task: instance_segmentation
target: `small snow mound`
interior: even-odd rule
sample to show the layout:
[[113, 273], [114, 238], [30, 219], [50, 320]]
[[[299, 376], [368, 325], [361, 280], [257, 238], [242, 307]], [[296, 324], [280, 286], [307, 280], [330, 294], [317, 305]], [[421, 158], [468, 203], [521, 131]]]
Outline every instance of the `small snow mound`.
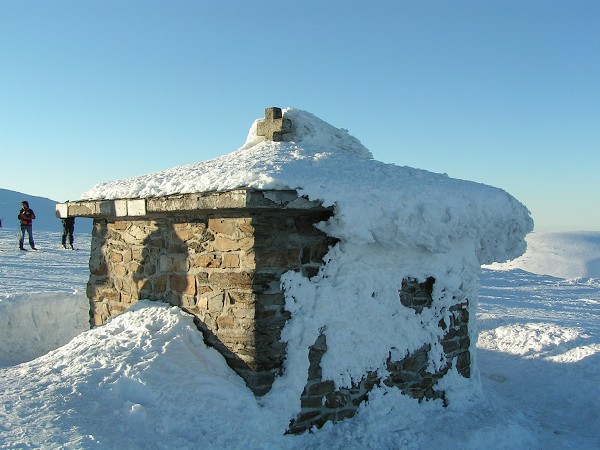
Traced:
[[534, 358], [561, 355], [566, 351], [566, 345], [584, 342], [590, 337], [579, 328], [561, 326], [550, 323], [525, 323], [501, 326], [491, 330], [481, 332], [478, 341], [478, 347], [483, 349], [518, 355], [530, 358]]

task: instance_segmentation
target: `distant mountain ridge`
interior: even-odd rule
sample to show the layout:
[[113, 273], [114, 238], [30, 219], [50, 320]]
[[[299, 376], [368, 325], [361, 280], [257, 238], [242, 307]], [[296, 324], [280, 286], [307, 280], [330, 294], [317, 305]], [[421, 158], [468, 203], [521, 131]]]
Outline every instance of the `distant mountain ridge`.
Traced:
[[[31, 209], [35, 212], [36, 216], [33, 224], [34, 234], [35, 230], [52, 231], [62, 231], [62, 225], [60, 220], [56, 217], [55, 210], [55, 206], [59, 202], [46, 198], [0, 188], [0, 218], [2, 221], [2, 227], [7, 228], [19, 228], [19, 222], [17, 218], [21, 207], [21, 202], [24, 200], [28, 201]], [[82, 218], [76, 220], [76, 233], [91, 233], [91, 229], [92, 219]]]

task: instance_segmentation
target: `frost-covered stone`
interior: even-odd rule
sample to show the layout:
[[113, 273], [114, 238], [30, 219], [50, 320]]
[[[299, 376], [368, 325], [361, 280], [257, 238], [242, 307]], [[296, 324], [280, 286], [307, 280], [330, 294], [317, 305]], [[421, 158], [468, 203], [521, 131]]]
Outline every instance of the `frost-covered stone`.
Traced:
[[[160, 298], [188, 309], [209, 307], [199, 317], [201, 324], [212, 323], [222, 334], [211, 341], [212, 328], [203, 328], [211, 344], [225, 352], [223, 340], [243, 338], [278, 352], [266, 383], [262, 373], [244, 378], [251, 385], [260, 385], [264, 404], [279, 410], [290, 419], [292, 432], [348, 417], [376, 386], [396, 387], [415, 398], [446, 399], [454, 390], [464, 392], [464, 384], [477, 385], [470, 355], [476, 338], [473, 320], [478, 294], [478, 278], [481, 265], [513, 259], [525, 251], [525, 236], [534, 228], [528, 209], [501, 189], [416, 169], [374, 161], [371, 152], [345, 130], [331, 126], [308, 112], [289, 108], [281, 112], [292, 124], [284, 142], [272, 142], [257, 133], [258, 120], [252, 125], [245, 144], [235, 152], [216, 159], [125, 180], [101, 183], [82, 195], [84, 201], [76, 203], [77, 211], [91, 211], [106, 221], [114, 239], [119, 240], [118, 222], [112, 223], [110, 202], [120, 199], [143, 199], [147, 213], [172, 228], [184, 218], [200, 228], [183, 244], [189, 254], [195, 289], [169, 291], [161, 273], [154, 284], [138, 283], [134, 298]], [[283, 246], [286, 220], [264, 220], [265, 211], [284, 211], [292, 217], [305, 210], [329, 210], [317, 225], [319, 235], [311, 249], [295, 236], [292, 248]], [[252, 237], [243, 242], [234, 228], [230, 237], [210, 232], [209, 220], [216, 218], [207, 213], [208, 204], [237, 210], [236, 222], [247, 216], [261, 218], [269, 233], [253, 225]], [[125, 308], [106, 287], [104, 265], [96, 261], [90, 264], [101, 281], [95, 293], [100, 322]], [[232, 368], [253, 370], [261, 362], [256, 349], [244, 343]], [[254, 311], [238, 302], [233, 294], [256, 295]], [[257, 235], [267, 244], [259, 256], [252, 245]], [[261, 306], [269, 295], [280, 299], [272, 309]], [[264, 320], [254, 336], [248, 333], [257, 318]], [[173, 236], [168, 233], [155, 242], [172, 242]], [[151, 261], [137, 262], [139, 267], [153, 267]], [[252, 207], [248, 204], [253, 195], [260, 200]], [[119, 286], [137, 286], [122, 279]], [[276, 324], [267, 319], [274, 312]], [[179, 212], [176, 205], [187, 205]], [[130, 220], [149, 220], [142, 216]], [[255, 274], [261, 263], [263, 272]], [[151, 251], [139, 251], [146, 257]]]

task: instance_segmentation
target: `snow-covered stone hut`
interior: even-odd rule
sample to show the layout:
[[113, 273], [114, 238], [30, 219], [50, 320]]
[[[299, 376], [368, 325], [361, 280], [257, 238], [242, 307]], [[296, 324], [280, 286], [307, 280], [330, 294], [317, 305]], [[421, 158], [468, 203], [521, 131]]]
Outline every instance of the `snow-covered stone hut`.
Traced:
[[192, 313], [207, 343], [217, 349], [257, 396], [285, 401], [290, 412], [289, 432], [296, 433], [353, 415], [373, 389], [397, 389], [414, 398], [450, 402], [451, 393], [478, 384], [472, 349], [476, 341], [474, 314], [478, 296], [478, 275], [482, 264], [510, 260], [525, 252], [525, 236], [534, 227], [528, 210], [510, 195], [499, 189], [430, 172], [378, 162], [357, 139], [302, 110], [268, 108], [264, 119], [254, 121], [245, 144], [239, 150], [220, 158], [121, 181], [101, 183], [82, 195], [83, 200], [57, 205], [57, 215], [94, 218], [88, 289], [92, 326], [100, 326], [141, 299], [163, 301]]

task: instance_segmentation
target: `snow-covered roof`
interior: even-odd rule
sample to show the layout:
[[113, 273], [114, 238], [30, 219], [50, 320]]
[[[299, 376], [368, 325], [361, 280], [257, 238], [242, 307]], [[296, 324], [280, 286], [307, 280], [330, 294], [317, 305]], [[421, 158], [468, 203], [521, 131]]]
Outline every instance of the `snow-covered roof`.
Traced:
[[191, 164], [128, 179], [101, 183], [81, 195], [84, 200], [155, 197], [176, 194], [232, 190], [237, 188], [274, 189], [296, 189], [298, 194], [335, 208], [335, 216], [320, 228], [335, 237], [356, 242], [379, 243], [389, 248], [422, 248], [431, 252], [445, 252], [464, 239], [474, 242], [480, 263], [502, 262], [517, 257], [525, 251], [524, 236], [533, 229], [533, 222], [527, 209], [513, 197], [501, 189], [477, 183], [450, 178], [446, 175], [376, 161], [369, 150], [345, 130], [334, 127], [308, 112], [287, 107], [283, 112], [284, 117], [292, 121], [293, 127], [285, 142], [274, 142], [257, 135], [258, 118], [251, 126], [245, 144], [234, 152], [208, 161]]

